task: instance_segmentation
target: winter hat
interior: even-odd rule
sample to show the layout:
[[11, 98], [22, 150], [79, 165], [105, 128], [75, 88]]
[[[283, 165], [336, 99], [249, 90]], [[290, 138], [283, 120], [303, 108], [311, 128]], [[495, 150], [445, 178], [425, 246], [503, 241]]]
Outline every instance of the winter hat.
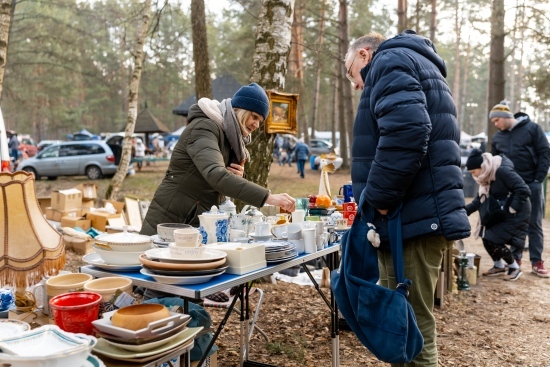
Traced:
[[466, 162], [466, 166], [467, 170], [472, 170], [480, 168], [483, 162], [482, 151], [478, 149], [473, 149], [470, 154]]
[[513, 119], [514, 117], [510, 109], [505, 100], [503, 100], [492, 108], [489, 115], [489, 119], [496, 118], [508, 118]]
[[236, 92], [231, 100], [232, 108], [240, 108], [257, 113], [262, 116], [264, 121], [269, 113], [270, 106], [268, 97], [263, 88], [261, 88], [257, 83], [252, 83], [247, 86], [243, 86]]

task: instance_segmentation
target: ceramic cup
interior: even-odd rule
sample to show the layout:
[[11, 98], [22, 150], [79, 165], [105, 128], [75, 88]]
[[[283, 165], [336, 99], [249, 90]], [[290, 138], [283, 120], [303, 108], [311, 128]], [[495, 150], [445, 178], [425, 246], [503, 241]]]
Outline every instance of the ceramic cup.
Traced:
[[267, 222], [257, 222], [259, 223], [255, 223], [255, 236], [261, 237], [266, 236], [271, 236], [271, 224]]
[[303, 209], [296, 209], [292, 214], [292, 223], [298, 223], [303, 222], [305, 217], [306, 211]]
[[271, 232], [273, 235], [274, 236], [279, 239], [286, 238], [288, 237], [288, 224], [284, 223], [286, 224], [282, 224], [276, 225], [271, 228]]
[[287, 231], [288, 240], [298, 240], [302, 238], [302, 226], [297, 223], [293, 223], [289, 225], [288, 224]]
[[294, 240], [289, 240], [289, 242], [291, 242], [296, 246], [296, 250], [298, 254], [303, 254], [305, 250], [305, 248], [304, 241], [301, 239], [298, 239]]
[[347, 219], [343, 218], [341, 219], [337, 219], [335, 225], [336, 223], [336, 228], [341, 229], [346, 229], [347, 227]]
[[240, 230], [232, 229], [229, 232], [229, 239], [232, 243], [233, 242], [238, 238], [246, 237], [246, 233], [244, 230]]
[[174, 235], [175, 245], [181, 247], [198, 247], [202, 242], [203, 238], [198, 229], [194, 228], [184, 228], [182, 229], [178, 229], [174, 231]]
[[304, 228], [303, 230], [302, 228], [302, 233], [304, 244], [305, 253], [315, 253], [317, 250], [316, 237], [315, 232], [315, 228]]
[[317, 251], [318, 251], [322, 250], [325, 246], [327, 239], [325, 235], [323, 234], [316, 236], [316, 243]]
[[312, 222], [313, 226], [312, 227], [316, 229], [316, 234], [317, 236], [322, 235], [324, 231], [325, 223], [322, 221]]

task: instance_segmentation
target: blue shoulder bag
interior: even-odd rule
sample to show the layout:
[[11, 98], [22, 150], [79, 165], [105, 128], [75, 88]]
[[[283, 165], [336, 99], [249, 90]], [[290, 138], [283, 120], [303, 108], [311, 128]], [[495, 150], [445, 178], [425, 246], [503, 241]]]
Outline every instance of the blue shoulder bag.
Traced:
[[342, 257], [339, 269], [331, 273], [331, 288], [339, 308], [347, 323], [358, 338], [379, 360], [390, 363], [409, 363], [422, 351], [424, 341], [417, 324], [413, 309], [407, 299], [409, 289], [412, 285], [411, 281], [404, 278], [403, 248], [401, 222], [401, 206], [388, 215], [388, 228], [393, 262], [398, 285], [396, 290], [389, 289], [376, 284], [379, 278], [377, 249], [367, 240], [367, 232], [375, 226], [367, 224], [374, 220], [374, 209], [364, 202], [364, 192], [361, 196], [356, 217], [351, 227], [343, 236], [341, 242]]

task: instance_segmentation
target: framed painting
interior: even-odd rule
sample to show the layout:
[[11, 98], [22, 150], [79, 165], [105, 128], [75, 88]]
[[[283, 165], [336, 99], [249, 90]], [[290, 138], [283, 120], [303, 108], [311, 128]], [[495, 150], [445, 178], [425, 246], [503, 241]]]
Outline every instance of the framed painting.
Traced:
[[264, 125], [265, 132], [270, 134], [277, 133], [284, 133], [296, 135], [298, 131], [296, 114], [297, 108], [297, 104], [299, 95], [297, 94], [284, 93], [270, 90], [267, 94], [270, 100], [270, 111]]

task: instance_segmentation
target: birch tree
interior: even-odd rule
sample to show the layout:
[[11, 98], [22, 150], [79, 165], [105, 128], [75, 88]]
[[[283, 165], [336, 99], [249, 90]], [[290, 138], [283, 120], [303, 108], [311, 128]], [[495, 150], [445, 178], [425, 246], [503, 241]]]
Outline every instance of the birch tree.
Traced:
[[[287, 59], [290, 51], [291, 31], [295, 0], [263, 0], [261, 9], [258, 19], [255, 44], [250, 81], [255, 82], [267, 90], [276, 90], [280, 91], [284, 90], [287, 68]], [[252, 159], [246, 166], [247, 179], [260, 185], [266, 187], [272, 156], [274, 135], [264, 133], [264, 123], [253, 135], [252, 143], [248, 147]]]
[[146, 0], [143, 8], [141, 24], [138, 28], [137, 40], [133, 56], [134, 63], [130, 81], [128, 96], [128, 110], [127, 121], [123, 143], [122, 153], [117, 170], [106, 191], [105, 199], [116, 200], [118, 193], [127, 174], [131, 156], [132, 136], [134, 132], [138, 107], [138, 94], [143, 65], [144, 53], [144, 46], [151, 17], [151, 6], [152, 0]]
[[7, 59], [7, 55], [9, 34], [10, 25], [12, 17], [12, 0], [1, 0], [0, 3], [0, 96], [1, 98], [6, 63]]

